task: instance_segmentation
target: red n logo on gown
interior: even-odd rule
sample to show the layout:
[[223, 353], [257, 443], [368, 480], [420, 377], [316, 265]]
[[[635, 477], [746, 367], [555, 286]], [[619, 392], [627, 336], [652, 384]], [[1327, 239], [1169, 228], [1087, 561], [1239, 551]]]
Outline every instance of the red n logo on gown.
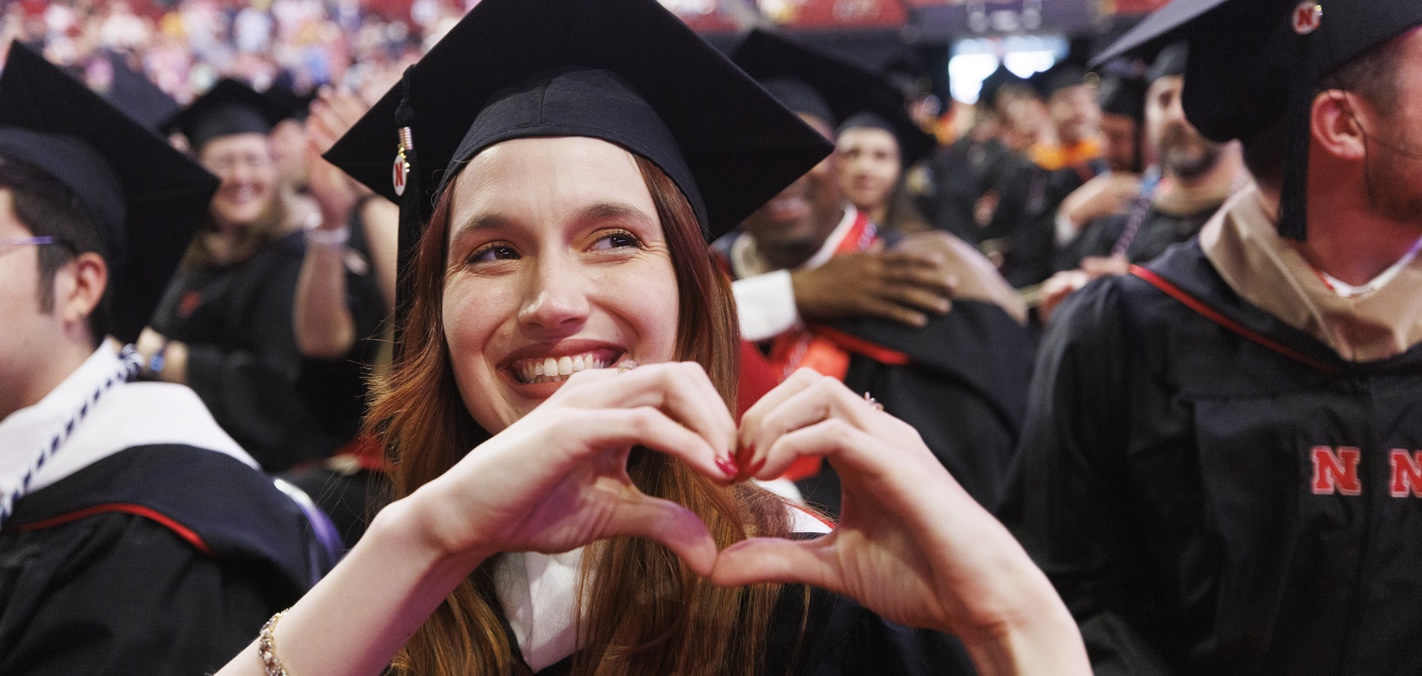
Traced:
[[1391, 453], [1391, 496], [1396, 497], [1422, 496], [1422, 451], [1414, 454], [1402, 449], [1393, 449]]
[[1337, 492], [1346, 495], [1360, 495], [1361, 485], [1358, 475], [1359, 449], [1351, 447], [1339, 447], [1337, 454], [1328, 446], [1315, 446], [1312, 450], [1313, 472], [1312, 490], [1314, 494], [1329, 495]]

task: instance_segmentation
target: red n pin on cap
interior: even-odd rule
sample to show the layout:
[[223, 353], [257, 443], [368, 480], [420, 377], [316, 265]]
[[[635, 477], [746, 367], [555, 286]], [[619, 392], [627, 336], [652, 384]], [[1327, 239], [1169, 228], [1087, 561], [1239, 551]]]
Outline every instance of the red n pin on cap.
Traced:
[[1299, 4], [1293, 14], [1292, 24], [1294, 32], [1300, 35], [1307, 35], [1318, 29], [1321, 23], [1322, 7], [1315, 1], [1306, 1]]
[[405, 157], [403, 145], [397, 152], [392, 169], [392, 180], [394, 191], [397, 196], [402, 196], [405, 191], [407, 175], [408, 175], [409, 165]]
[[394, 191], [397, 196], [404, 196], [410, 165], [406, 154], [406, 150], [413, 150], [412, 131], [409, 126], [399, 128], [398, 136], [400, 140], [392, 170], [392, 176]]

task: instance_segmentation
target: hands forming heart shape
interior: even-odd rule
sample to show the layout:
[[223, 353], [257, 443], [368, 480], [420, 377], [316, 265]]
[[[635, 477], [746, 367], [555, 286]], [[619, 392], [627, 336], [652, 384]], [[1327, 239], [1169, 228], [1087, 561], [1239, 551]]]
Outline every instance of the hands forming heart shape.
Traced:
[[[1007, 531], [957, 485], [910, 426], [884, 413], [834, 380], [808, 371], [797, 372], [746, 412], [738, 428], [704, 371], [692, 362], [643, 366], [624, 373], [608, 370], [577, 373], [535, 409], [470, 452], [450, 469], [379, 513], [359, 545], [280, 620], [280, 642], [300, 647], [282, 658], [292, 673], [381, 673], [412, 634], [480, 563], [498, 552], [562, 552], [614, 535], [647, 537], [667, 545], [694, 571], [721, 585], [779, 582], [812, 584], [850, 597], [888, 620], [957, 634], [982, 674], [1090, 674], [1090, 668], [1076, 624], [1051, 585]], [[842, 520], [830, 534], [810, 542], [753, 537], [720, 549], [698, 516], [678, 503], [645, 495], [628, 476], [628, 460], [633, 446], [667, 454], [720, 484], [777, 476], [801, 456], [824, 457], [841, 474]], [[219, 674], [261, 674], [264, 664], [255, 642]]]
[[[738, 427], [705, 372], [695, 362], [647, 365], [622, 373], [609, 370], [579, 372], [540, 406], [468, 454], [448, 472], [421, 489], [438, 508], [438, 518], [427, 519], [438, 548], [448, 553], [521, 551], [562, 552], [614, 535], [646, 537], [665, 544], [696, 572], [721, 585], [779, 582], [807, 583], [846, 595], [893, 622], [954, 632], [972, 648], [978, 637], [990, 642], [1021, 618], [1013, 614], [1038, 607], [1043, 592], [1059, 605], [1049, 583], [1007, 531], [957, 484], [909, 425], [881, 411], [834, 380], [807, 370], [798, 371], [747, 411]], [[807, 541], [753, 537], [720, 550], [700, 518], [682, 505], [643, 494], [628, 476], [627, 461], [634, 445], [673, 456], [717, 483], [775, 478], [801, 456], [821, 456], [837, 468], [843, 485], [842, 518], [830, 535]]]

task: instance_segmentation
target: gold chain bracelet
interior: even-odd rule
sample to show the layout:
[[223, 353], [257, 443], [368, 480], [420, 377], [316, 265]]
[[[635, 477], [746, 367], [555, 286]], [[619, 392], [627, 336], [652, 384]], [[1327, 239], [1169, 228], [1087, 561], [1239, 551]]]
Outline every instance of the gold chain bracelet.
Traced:
[[290, 676], [275, 653], [275, 647], [274, 632], [279, 621], [286, 613], [288, 609], [276, 613], [265, 623], [260, 632], [258, 644], [259, 654], [263, 663], [266, 676]]

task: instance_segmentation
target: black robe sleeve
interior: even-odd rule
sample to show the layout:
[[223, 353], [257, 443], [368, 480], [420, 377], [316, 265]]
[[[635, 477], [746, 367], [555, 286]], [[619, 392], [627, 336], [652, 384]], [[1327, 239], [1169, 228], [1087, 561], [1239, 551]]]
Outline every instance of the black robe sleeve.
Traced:
[[302, 510], [261, 473], [221, 453], [180, 445], [151, 445], [122, 450], [22, 499], [0, 535], [0, 674], [170, 674], [186, 676], [214, 672], [250, 643], [268, 617], [295, 602], [332, 564]]
[[1003, 188], [1003, 202], [999, 207], [997, 216], [1011, 241], [1002, 270], [1004, 276], [1013, 287], [1022, 288], [1042, 282], [1054, 272], [1057, 255], [1055, 239], [1055, 220], [1058, 207], [1068, 194], [1082, 185], [1096, 167], [1078, 169], [1070, 167], [1056, 170], [1047, 170], [1028, 162], [1014, 174], [1011, 180], [1015, 185]]
[[[197, 392], [222, 427], [271, 473], [281, 471], [301, 462], [328, 457], [355, 434], [363, 408], [362, 354], [385, 311], [372, 279], [347, 270], [347, 302], [355, 320], [358, 339], [350, 354], [335, 360], [304, 359], [296, 348], [293, 325], [294, 296], [305, 250], [299, 233], [268, 245], [251, 260], [236, 267], [210, 273], [179, 275], [157, 312], [154, 324], [158, 332], [188, 345], [187, 384]], [[195, 308], [184, 308], [185, 297], [201, 298]]]
[[266, 619], [293, 599], [281, 598], [284, 585], [273, 585], [258, 569], [228, 564], [202, 554], [170, 530], [142, 516], [118, 513], [89, 517], [75, 523], [10, 538], [0, 558], [0, 662], [0, 673], [32, 676], [88, 674], [167, 674], [188, 676], [214, 672], [251, 642]]
[[1139, 548], [1129, 541], [1131, 510], [1118, 487], [1127, 485], [1124, 454], [1132, 421], [1149, 419], [1149, 411], [1136, 410], [1136, 398], [1132, 396], [1131, 355], [1137, 349], [1115, 279], [1104, 277], [1069, 298], [1050, 327], [1040, 351], [1031, 387], [1012, 494], [1002, 516], [1052, 581], [1077, 620], [1098, 674], [1169, 673], [1160, 657], [1133, 625], [1124, 596], [1130, 577], [1140, 575]]

